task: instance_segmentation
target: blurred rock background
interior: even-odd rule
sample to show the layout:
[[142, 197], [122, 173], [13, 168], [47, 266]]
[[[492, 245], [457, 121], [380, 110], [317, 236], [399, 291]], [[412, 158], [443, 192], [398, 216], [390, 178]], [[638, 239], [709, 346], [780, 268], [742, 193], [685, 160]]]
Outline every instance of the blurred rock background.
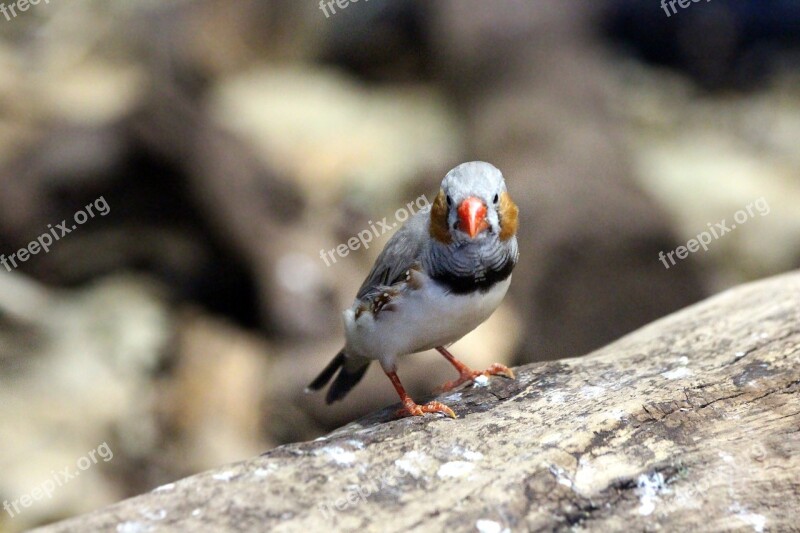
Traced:
[[[432, 199], [443, 173], [464, 160], [485, 159], [501, 168], [522, 211], [521, 260], [508, 301], [488, 323], [454, 347], [473, 366], [580, 356], [640, 326], [726, 287], [800, 266], [800, 55], [800, 7], [787, 0], [698, 3], [668, 18], [656, 1], [502, 0], [372, 0], [355, 3], [326, 16], [313, 1], [279, 0], [90, 1], [41, 3], [0, 24], [0, 253], [10, 255], [102, 195], [112, 210], [94, 218], [10, 274], [0, 267], [0, 499], [14, 501], [105, 441], [115, 455], [12, 518], [0, 511], [0, 531], [15, 531], [86, 511], [213, 466], [249, 457], [285, 442], [309, 439], [397, 399], [377, 367], [346, 401], [331, 407], [302, 390], [341, 345], [340, 317], [389, 235], [327, 267], [319, 256], [423, 194]], [[657, 258], [763, 196], [771, 208], [668, 270]], [[400, 372], [414, 395], [423, 396], [453, 375], [450, 366], [434, 353], [406, 359]]]

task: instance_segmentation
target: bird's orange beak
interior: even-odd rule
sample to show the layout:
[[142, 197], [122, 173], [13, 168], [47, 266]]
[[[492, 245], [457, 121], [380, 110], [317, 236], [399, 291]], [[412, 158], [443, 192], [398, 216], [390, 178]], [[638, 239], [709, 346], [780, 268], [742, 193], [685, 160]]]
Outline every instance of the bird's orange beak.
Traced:
[[470, 238], [475, 238], [475, 236], [489, 228], [489, 224], [486, 220], [487, 209], [483, 201], [475, 197], [467, 197], [460, 205], [458, 209], [458, 215], [461, 226], [470, 236]]

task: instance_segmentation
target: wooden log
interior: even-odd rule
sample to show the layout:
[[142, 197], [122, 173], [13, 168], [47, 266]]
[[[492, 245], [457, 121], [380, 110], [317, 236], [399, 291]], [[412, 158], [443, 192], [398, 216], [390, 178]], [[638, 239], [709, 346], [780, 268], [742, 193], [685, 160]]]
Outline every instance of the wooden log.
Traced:
[[181, 480], [152, 492], [44, 529], [55, 532], [84, 531], [520, 531], [541, 530], [798, 531], [800, 514], [800, 272], [735, 288], [645, 327], [586, 357], [521, 366], [517, 381], [495, 378], [485, 387], [468, 387], [439, 397], [460, 415], [456, 420], [432, 416], [392, 421], [392, 407], [314, 441], [283, 446], [254, 459]]

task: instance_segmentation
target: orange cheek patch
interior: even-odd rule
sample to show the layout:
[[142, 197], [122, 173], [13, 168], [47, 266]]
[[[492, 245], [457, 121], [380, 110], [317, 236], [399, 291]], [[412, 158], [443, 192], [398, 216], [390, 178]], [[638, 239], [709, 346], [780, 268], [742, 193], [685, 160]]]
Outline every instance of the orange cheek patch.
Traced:
[[432, 238], [445, 244], [449, 244], [453, 241], [449, 231], [447, 221], [448, 207], [446, 201], [446, 196], [443, 190], [440, 190], [432, 205], [431, 211], [429, 232]]
[[500, 239], [504, 241], [509, 239], [516, 235], [518, 227], [518, 218], [519, 210], [517, 206], [513, 201], [507, 192], [503, 192], [500, 197], [500, 201], [498, 209], [498, 213], [500, 217], [500, 227], [501, 225]]

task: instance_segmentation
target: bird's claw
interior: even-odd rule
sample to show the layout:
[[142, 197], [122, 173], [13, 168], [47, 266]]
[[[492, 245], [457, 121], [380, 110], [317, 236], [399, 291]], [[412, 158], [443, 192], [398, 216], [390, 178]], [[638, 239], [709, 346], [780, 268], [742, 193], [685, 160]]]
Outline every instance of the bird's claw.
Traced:
[[490, 377], [488, 376], [497, 375], [511, 379], [515, 379], [516, 377], [513, 371], [506, 366], [498, 363], [495, 363], [487, 369], [483, 371], [469, 371], [461, 374], [459, 378], [453, 381], [447, 382], [437, 389], [435, 390], [438, 392], [448, 392], [466, 382], [472, 381], [481, 376]]
[[510, 379], [516, 379], [515, 372], [514, 374], [513, 370], [504, 365], [497, 363], [491, 365], [487, 370], [483, 372], [483, 375], [498, 375], [506, 377]]
[[396, 412], [396, 417], [422, 416], [427, 413], [441, 413], [454, 419], [458, 417], [451, 408], [441, 402], [433, 401], [423, 405], [419, 405], [413, 402], [409, 402], [404, 405], [404, 407]]

